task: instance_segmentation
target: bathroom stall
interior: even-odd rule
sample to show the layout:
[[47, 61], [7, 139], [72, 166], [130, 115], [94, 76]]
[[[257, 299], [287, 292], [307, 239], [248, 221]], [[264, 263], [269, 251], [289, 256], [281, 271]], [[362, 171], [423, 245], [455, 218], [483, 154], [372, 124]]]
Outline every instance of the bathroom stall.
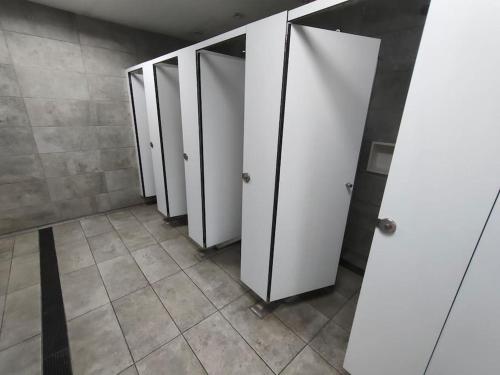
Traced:
[[[242, 280], [264, 300], [269, 302], [328, 286], [335, 282], [358, 157], [378, 59], [380, 40], [372, 38], [308, 26], [286, 21], [285, 15], [281, 14], [249, 25], [247, 33], [247, 85], [245, 95], [245, 125], [242, 251]], [[273, 87], [263, 87], [259, 83], [268, 81]], [[269, 56], [264, 52], [272, 48], [276, 53]], [[273, 29], [277, 30], [272, 38], [267, 37]]]
[[185, 49], [179, 52], [179, 70], [185, 170], [189, 236], [202, 247], [206, 248], [239, 239], [241, 235], [241, 176], [242, 172], [245, 63], [244, 56], [245, 42], [244, 27], [218, 37]]
[[155, 186], [155, 180], [152, 154], [150, 144], [150, 133], [148, 121], [148, 114], [146, 96], [145, 78], [142, 66], [137, 68], [128, 69], [129, 93], [133, 119], [133, 125], [140, 182], [140, 193], [145, 198], [150, 198], [154, 197], [156, 193]]
[[158, 210], [166, 216], [168, 220], [176, 220], [185, 217], [187, 213], [185, 179], [183, 153], [182, 128], [179, 83], [179, 73], [177, 57], [175, 56], [150, 65], [154, 86], [154, 96], [147, 102], [153, 106], [151, 123], [155, 124], [157, 131], [152, 140], [153, 155], [156, 155], [155, 174], [157, 189], [157, 200]]

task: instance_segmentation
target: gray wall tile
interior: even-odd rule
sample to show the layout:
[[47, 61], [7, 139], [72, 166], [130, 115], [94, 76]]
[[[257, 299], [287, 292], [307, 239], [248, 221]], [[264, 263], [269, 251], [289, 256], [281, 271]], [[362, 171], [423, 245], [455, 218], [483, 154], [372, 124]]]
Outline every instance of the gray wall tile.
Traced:
[[112, 209], [128, 206], [134, 205], [142, 202], [140, 195], [139, 188], [134, 188], [130, 189], [121, 190], [109, 193], [109, 197]]
[[131, 168], [136, 166], [136, 159], [135, 148], [131, 147], [129, 148], [122, 148], [102, 150], [100, 152], [100, 168], [104, 171], [110, 171], [118, 169], [122, 169]]
[[40, 154], [40, 156], [45, 174], [46, 177], [61, 177], [80, 174], [93, 173], [101, 171], [100, 163], [101, 164], [99, 153], [94, 151], [83, 151], [81, 152], [66, 152], [58, 153]]
[[106, 192], [106, 188], [103, 173], [92, 173], [94, 174], [75, 175], [75, 176], [51, 178], [47, 179], [48, 188], [52, 201], [68, 200], [75, 198], [92, 196]]
[[13, 232], [22, 228], [25, 229], [54, 222], [59, 219], [51, 202], [47, 202], [40, 205], [23, 207], [11, 209], [4, 209], [0, 210], [0, 228], [3, 233]]
[[[157, 56], [182, 45], [178, 40], [58, 10], [23, 0], [0, 0], [0, 155], [2, 162], [0, 166], [0, 235], [8, 232], [140, 203], [139, 182], [136, 166], [135, 150], [125, 68], [145, 59], [144, 55]], [[110, 174], [108, 178], [112, 191], [108, 190], [104, 170]]]
[[118, 77], [100, 76], [92, 75], [88, 76], [90, 96], [96, 100], [129, 100], [127, 86], [127, 80], [124, 76], [123, 78]]
[[98, 126], [97, 129], [99, 144], [99, 148], [104, 149], [110, 148], [127, 147], [134, 147], [134, 140], [133, 131], [131, 127], [110, 126]]
[[85, 126], [89, 125], [91, 121], [91, 117], [89, 105], [89, 101], [83, 100], [61, 100], [49, 99], [27, 98], [25, 100], [26, 106], [30, 120], [32, 126]]
[[100, 125], [117, 125], [130, 127], [132, 122], [130, 107], [130, 102], [126, 101], [96, 101], [91, 103], [93, 119], [93, 123]]
[[43, 172], [38, 155], [24, 155], [20, 156], [6, 156], [2, 157], [2, 161], [0, 164], [0, 184], [7, 184], [16, 182], [38, 180], [43, 178]]
[[3, 31], [0, 30], [0, 64], [10, 64], [11, 62], [10, 56], [5, 39]]
[[33, 206], [45, 204], [49, 201], [49, 196], [46, 182], [41, 180], [37, 180], [33, 181], [28, 181], [11, 184], [0, 185], [0, 208], [7, 210], [13, 208], [28, 206]]
[[89, 94], [85, 75], [81, 73], [55, 70], [37, 67], [18, 66], [16, 68], [16, 72], [23, 96], [29, 97], [50, 98], [75, 99], [89, 99]]
[[131, 187], [131, 181], [138, 181], [138, 170], [134, 168], [129, 169], [124, 169], [120, 170], [108, 171], [104, 172], [107, 188], [109, 192], [120, 190], [127, 189]]
[[75, 18], [73, 14], [60, 10], [25, 1], [13, 0], [3, 0], [0, 3], [0, 21], [3, 29], [5, 30], [34, 35], [76, 43], [78, 43], [78, 36], [75, 25]]
[[47, 67], [52, 69], [56, 69], [80, 72], [85, 72], [80, 45], [72, 43], [16, 33], [6, 32], [5, 35], [13, 63], [17, 65]]
[[109, 49], [87, 46], [82, 46], [82, 48], [86, 71], [90, 74], [116, 76], [126, 76], [125, 69], [136, 64], [141, 61], [136, 56], [125, 52], [115, 51]]
[[33, 133], [38, 150], [39, 153], [50, 153], [70, 151], [79, 151], [97, 149], [97, 138], [96, 127], [33, 127]]
[[59, 220], [65, 220], [89, 215], [93, 213], [97, 212], [97, 205], [95, 197], [84, 197], [82, 198], [78, 198], [62, 201], [54, 202], [54, 209], [57, 214]]
[[14, 97], [0, 97], [0, 127], [25, 126], [29, 126], [29, 121], [24, 102], [22, 98]]
[[0, 156], [4, 156], [23, 155], [32, 154], [36, 152], [31, 128], [27, 127], [6, 127], [4, 128], [0, 128]]
[[19, 96], [21, 95], [19, 87], [17, 82], [16, 75], [13, 65], [5, 64], [0, 64], [0, 96]]
[[84, 16], [77, 16], [77, 23], [81, 44], [89, 46], [107, 48], [112, 50], [121, 51], [132, 53], [136, 53], [135, 42], [133, 36], [134, 32], [130, 29], [125, 27], [107, 22], [100, 21]]

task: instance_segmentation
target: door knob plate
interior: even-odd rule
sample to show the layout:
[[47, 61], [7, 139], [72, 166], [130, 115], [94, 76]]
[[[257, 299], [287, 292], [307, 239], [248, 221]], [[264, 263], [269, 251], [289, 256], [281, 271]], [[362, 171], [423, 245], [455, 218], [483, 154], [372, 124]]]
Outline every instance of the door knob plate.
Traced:
[[183, 153], [183, 157], [185, 161], [186, 160], [187, 162], [188, 158], [188, 155], [185, 153]]

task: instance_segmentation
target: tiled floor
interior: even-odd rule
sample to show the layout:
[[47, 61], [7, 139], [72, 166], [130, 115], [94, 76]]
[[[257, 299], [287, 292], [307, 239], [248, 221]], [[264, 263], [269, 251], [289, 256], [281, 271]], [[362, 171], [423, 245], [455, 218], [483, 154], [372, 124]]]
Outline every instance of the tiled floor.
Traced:
[[[342, 364], [362, 278], [343, 268], [339, 269], [337, 286], [279, 304], [272, 314], [260, 320], [248, 309], [257, 299], [239, 280], [240, 249], [239, 243], [217, 251], [200, 252], [186, 236], [186, 227], [172, 227], [164, 222], [153, 206], [137, 206], [132, 208], [54, 226], [54, 231], [74, 374], [280, 374], [343, 374]], [[38, 232], [34, 231], [0, 239], [0, 374], [41, 374], [41, 329]]]

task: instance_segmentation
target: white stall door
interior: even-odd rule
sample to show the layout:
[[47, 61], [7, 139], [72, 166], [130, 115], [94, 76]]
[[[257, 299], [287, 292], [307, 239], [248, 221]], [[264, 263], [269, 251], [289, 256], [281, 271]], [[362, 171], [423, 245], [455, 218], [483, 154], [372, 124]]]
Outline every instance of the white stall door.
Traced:
[[152, 155], [150, 144], [150, 139], [146, 101], [144, 79], [143, 74], [135, 73], [130, 73], [131, 96], [133, 97], [133, 105], [135, 120], [134, 133], [136, 138], [135, 141], [137, 149], [137, 154], [139, 169], [139, 176], [141, 183], [141, 195], [144, 197], [151, 197], [155, 195], [155, 186]]
[[273, 267], [271, 283], [271, 300], [276, 300], [334, 284], [340, 255], [351, 195], [351, 189], [346, 187], [346, 183], [352, 183], [354, 179], [378, 57], [380, 40], [310, 27], [291, 25], [289, 56], [282, 143], [281, 164], [276, 221]]
[[500, 61], [499, 2], [491, 0], [470, 1], [464, 0], [432, 0], [407, 98], [396, 147], [379, 216], [393, 219], [397, 224], [397, 230], [392, 236], [376, 231], [371, 249], [348, 346], [344, 366], [352, 375], [419, 375], [423, 374], [487, 217], [500, 186], [500, 125], [500, 76], [498, 72]]
[[180, 51], [178, 56], [179, 66], [179, 77], [181, 105], [183, 148], [187, 158], [184, 163], [185, 167], [186, 195], [187, 205], [189, 237], [195, 241], [198, 245], [203, 246], [202, 202], [201, 197], [200, 147], [199, 142], [198, 106], [197, 89], [197, 82], [196, 51], [195, 47], [189, 47]]
[[158, 101], [161, 124], [161, 133], [163, 145], [163, 161], [165, 168], [164, 172], [166, 177], [169, 216], [173, 217], [187, 214], [185, 175], [183, 153], [183, 144], [180, 99], [178, 66], [169, 64], [156, 64], [156, 78], [158, 94]]
[[500, 374], [500, 362], [498, 358], [500, 351], [500, 271], [500, 211], [498, 199], [490, 216], [452, 308], [449, 316], [437, 345], [426, 374], [438, 375]]
[[279, 127], [284, 55], [285, 46], [287, 11], [247, 25], [246, 46], [245, 90], [244, 145], [243, 171], [250, 175], [250, 181], [243, 184], [241, 252], [241, 280], [265, 301], [267, 291], [271, 234], [276, 172], [276, 163]]
[[245, 61], [240, 58], [201, 50], [199, 55], [203, 140], [203, 157], [205, 204], [206, 246], [209, 247], [241, 236], [241, 207], [242, 191], [241, 178], [243, 162], [243, 132]]
[[164, 181], [164, 174], [163, 167], [159, 125], [158, 120], [156, 100], [156, 94], [154, 78], [153, 67], [151, 64], [143, 64], [142, 68], [144, 80], [145, 96], [148, 120], [149, 137], [151, 144], [151, 152], [155, 191], [157, 207], [158, 211], [168, 217], [167, 206], [167, 202]]

